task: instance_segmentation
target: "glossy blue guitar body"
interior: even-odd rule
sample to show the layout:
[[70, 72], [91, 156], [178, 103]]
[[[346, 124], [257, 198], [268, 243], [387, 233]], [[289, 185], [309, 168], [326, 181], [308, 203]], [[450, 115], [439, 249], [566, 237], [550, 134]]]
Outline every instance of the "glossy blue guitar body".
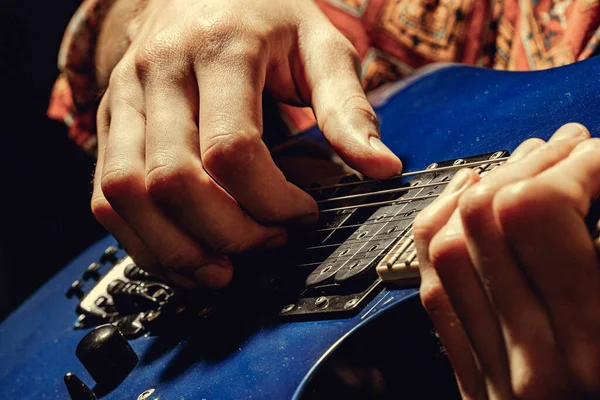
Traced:
[[[600, 59], [592, 59], [571, 66], [539, 72], [523, 73], [500, 72], [461, 66], [445, 66], [427, 71], [407, 83], [390, 87], [376, 99], [384, 142], [403, 159], [406, 171], [422, 169], [432, 162], [503, 150], [512, 150], [525, 139], [531, 137], [547, 138], [563, 123], [575, 121], [585, 124], [596, 137], [600, 131]], [[391, 321], [378, 339], [393, 342], [400, 332], [415, 328], [409, 316], [402, 315], [403, 302], [416, 296], [418, 290], [387, 288], [382, 291], [355, 317], [301, 322], [283, 321], [256, 328], [233, 348], [215, 357], [204, 357], [200, 346], [189, 343], [203, 341], [201, 332], [192, 337], [180, 337], [171, 332], [171, 346], [160, 347], [164, 337], [144, 336], [129, 342], [142, 361], [121, 384], [102, 398], [111, 399], [135, 399], [146, 390], [153, 389], [148, 399], [284, 399], [299, 398], [312, 376], [335, 350], [371, 321], [397, 313], [403, 316]], [[93, 380], [75, 356], [75, 348], [86, 331], [73, 329], [75, 300], [65, 298], [65, 290], [106, 247], [116, 243], [110, 236], [94, 245], [67, 266], [0, 325], [0, 399], [69, 399], [63, 380], [64, 373], [72, 371], [92, 388]], [[395, 359], [397, 364], [409, 368], [415, 361], [413, 357]], [[320, 140], [318, 131], [313, 130], [306, 135]]]

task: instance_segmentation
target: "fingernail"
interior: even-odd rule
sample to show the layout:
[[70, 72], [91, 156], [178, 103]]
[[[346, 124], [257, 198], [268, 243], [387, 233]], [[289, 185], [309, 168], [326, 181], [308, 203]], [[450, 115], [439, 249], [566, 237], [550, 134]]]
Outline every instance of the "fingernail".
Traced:
[[466, 169], [462, 169], [457, 172], [443, 192], [443, 194], [450, 194], [454, 193], [458, 191], [462, 188], [469, 182], [470, 178], [470, 170]]
[[368, 139], [370, 144], [376, 151], [393, 155], [394, 157], [398, 157], [376, 136], [372, 136]]
[[588, 131], [586, 127], [581, 124], [577, 123], [569, 123], [560, 127], [553, 135], [552, 139], [556, 140], [560, 140], [571, 139], [581, 137], [585, 137], [588, 135]]

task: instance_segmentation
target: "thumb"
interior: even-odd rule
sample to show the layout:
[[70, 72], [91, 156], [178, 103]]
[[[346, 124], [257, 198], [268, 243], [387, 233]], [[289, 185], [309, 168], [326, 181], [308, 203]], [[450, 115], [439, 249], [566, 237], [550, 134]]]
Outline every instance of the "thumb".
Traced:
[[[347, 164], [368, 176], [376, 179], [388, 177], [401, 172], [402, 164], [398, 157], [381, 142], [377, 118], [362, 89], [357, 71], [358, 59], [355, 50], [347, 39], [337, 31], [324, 36], [321, 30], [318, 41], [306, 45], [306, 49], [304, 69], [306, 81], [310, 90], [309, 96], [319, 127], [334, 149]], [[313, 33], [313, 37], [318, 35]]]

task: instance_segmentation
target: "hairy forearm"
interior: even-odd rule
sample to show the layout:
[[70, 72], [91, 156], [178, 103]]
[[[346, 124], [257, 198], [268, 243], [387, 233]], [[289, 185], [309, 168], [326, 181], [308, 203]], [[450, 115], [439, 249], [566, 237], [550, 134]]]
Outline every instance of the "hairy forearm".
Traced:
[[98, 88], [103, 89], [107, 87], [109, 78], [112, 71], [123, 56], [131, 43], [131, 39], [137, 30], [137, 18], [144, 9], [149, 0], [117, 0], [107, 15], [104, 21], [97, 40], [95, 59], [96, 80]]

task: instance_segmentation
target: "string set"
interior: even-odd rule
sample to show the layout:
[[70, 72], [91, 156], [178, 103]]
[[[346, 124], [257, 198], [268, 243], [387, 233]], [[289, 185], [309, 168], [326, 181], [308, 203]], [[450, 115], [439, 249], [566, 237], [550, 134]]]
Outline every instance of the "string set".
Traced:
[[365, 208], [379, 206], [392, 205], [396, 205], [409, 203], [415, 201], [439, 197], [439, 194], [431, 194], [433, 195], [416, 196], [412, 198], [406, 199], [399, 199], [377, 202], [361, 204], [339, 207], [328, 209], [318, 210], [321, 214], [325, 213], [342, 211], [352, 209]]
[[[351, 259], [360, 255], [362, 251], [359, 251], [352, 254], [345, 256], [336, 257], [331, 261], [334, 262], [341, 261], [345, 261]], [[295, 265], [298, 267], [307, 267], [311, 266], [320, 265], [324, 263], [330, 256], [327, 257], [327, 258], [318, 262], [314, 262]], [[394, 241], [409, 234], [412, 229], [412, 226], [409, 226], [402, 231], [401, 230], [401, 235], [394, 239]], [[360, 242], [358, 243], [365, 243], [369, 242], [368, 240]], [[391, 244], [391, 243], [387, 245], [389, 246]]]
[[[502, 157], [492, 160], [485, 160], [437, 168], [428, 169], [410, 172], [381, 180], [365, 180], [338, 184], [316, 188], [311, 188], [306, 191], [312, 192], [343, 187], [363, 185], [369, 183], [378, 183], [426, 174], [436, 173], [480, 166], [491, 163], [500, 163], [508, 159], [508, 157]], [[317, 201], [318, 204], [361, 198], [370, 196], [400, 193], [423, 188], [445, 185], [449, 183], [450, 179], [442, 181], [411, 186], [406, 186], [369, 192], [353, 194], [330, 198]], [[380, 206], [405, 204], [421, 200], [436, 198], [440, 194], [431, 194], [404, 199], [400, 198], [384, 201], [323, 209], [319, 210], [320, 214]], [[406, 216], [406, 212], [400, 217], [396, 214], [387, 219], [373, 220], [365, 223], [319, 229], [312, 232], [323, 232], [354, 228], [359, 228], [363, 226], [383, 224], [383, 229], [388, 223], [414, 219], [414, 215]], [[340, 243], [326, 244], [307, 247], [298, 251], [302, 251], [323, 249], [333, 247], [337, 248], [345, 244], [355, 245], [372, 242], [381, 231], [377, 231], [374, 235], [362, 240], [358, 239], [348, 239]], [[297, 265], [301, 267], [320, 265], [332, 256], [330, 254], [326, 259], [318, 262], [307, 263]], [[357, 256], [362, 249], [346, 257], [336, 257], [335, 261], [350, 259]], [[399, 237], [405, 236], [412, 228], [412, 223], [408, 227], [399, 232]], [[393, 233], [385, 230], [386, 234]], [[412, 210], [416, 212], [421, 210]]]
[[355, 194], [329, 198], [317, 201], [316, 203], [319, 204], [330, 202], [346, 200], [376, 195], [393, 194], [422, 188], [439, 186], [440, 185], [445, 185], [449, 183], [449, 178], [448, 180], [435, 183], [419, 184], [419, 185], [404, 187], [400, 187], [370, 192], [359, 193]]
[[[367, 222], [360, 224], [345, 225], [336, 227], [317, 229], [310, 232], [311, 233], [333, 231], [342, 230], [340, 229], [358, 228], [364, 226], [375, 225], [383, 223], [396, 222], [406, 220], [411, 220], [415, 218], [411, 215], [412, 216], [404, 216], [399, 218], [395, 218], [395, 216], [391, 216], [390, 219], [381, 218], [380, 220], [375, 220], [377, 219], [371, 221], [367, 220]], [[423, 209], [415, 209], [408, 212], [417, 213]], [[405, 213], [401, 215], [405, 215]]]
[[381, 182], [417, 176], [419, 175], [449, 171], [458, 169], [474, 167], [490, 163], [499, 163], [508, 160], [510, 157], [501, 157], [491, 160], [484, 160], [461, 164], [444, 167], [413, 171], [397, 175], [389, 178], [377, 180], [362, 180], [354, 182], [340, 183], [332, 185], [305, 189], [308, 192], [314, 192], [322, 190], [351, 186], [356, 186], [370, 183]]

